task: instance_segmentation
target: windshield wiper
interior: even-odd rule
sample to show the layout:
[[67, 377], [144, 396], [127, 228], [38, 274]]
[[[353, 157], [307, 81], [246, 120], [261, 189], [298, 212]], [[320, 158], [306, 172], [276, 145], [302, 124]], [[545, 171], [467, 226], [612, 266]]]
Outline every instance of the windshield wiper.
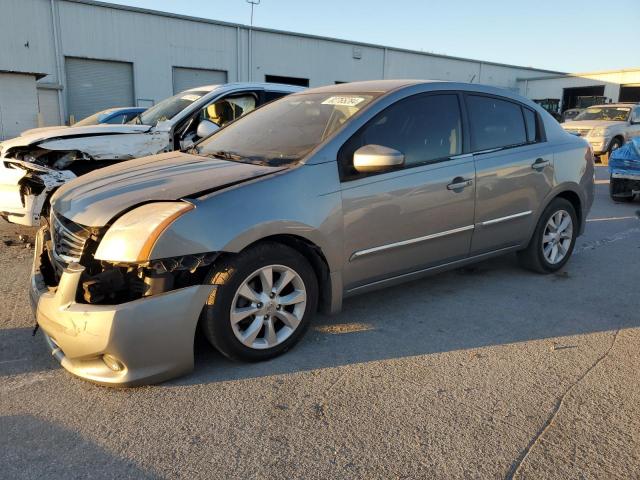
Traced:
[[227, 151], [221, 151], [223, 150], [215, 152], [209, 153], [203, 153], [199, 151], [197, 152], [201, 155], [213, 157], [233, 161], [240, 161], [245, 158], [233, 152]]

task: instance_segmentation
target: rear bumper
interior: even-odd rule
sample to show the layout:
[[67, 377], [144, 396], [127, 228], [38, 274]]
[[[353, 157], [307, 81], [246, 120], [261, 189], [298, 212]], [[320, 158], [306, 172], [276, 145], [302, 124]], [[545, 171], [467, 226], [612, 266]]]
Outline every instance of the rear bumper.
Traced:
[[640, 181], [640, 171], [632, 171], [616, 170], [611, 171], [611, 178], [618, 179], [622, 179], [636, 181]]
[[[43, 331], [46, 342], [54, 358], [68, 371], [77, 376], [100, 384], [112, 386], [133, 386], [163, 381], [191, 371], [193, 367], [193, 345], [196, 327], [203, 306], [214, 287], [203, 285], [189, 287], [117, 305], [92, 305], [77, 303], [75, 299], [84, 267], [73, 263], [63, 273], [56, 289], [47, 288], [39, 268], [43, 239], [42, 230], [37, 236], [34, 266], [31, 279], [31, 303], [38, 323]], [[106, 363], [104, 355], [112, 361]], [[115, 370], [113, 359], [117, 361]]]

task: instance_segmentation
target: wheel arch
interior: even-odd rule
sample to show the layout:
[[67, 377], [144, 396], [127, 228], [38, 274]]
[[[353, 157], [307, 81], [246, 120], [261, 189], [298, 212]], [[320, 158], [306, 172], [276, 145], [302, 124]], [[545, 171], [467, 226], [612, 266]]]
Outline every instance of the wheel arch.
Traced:
[[579, 229], [578, 236], [583, 234], [586, 223], [585, 203], [579, 192], [579, 186], [576, 184], [564, 184], [559, 186], [548, 195], [538, 211], [536, 221], [533, 228], [532, 236], [540, 217], [553, 200], [557, 198], [562, 198], [570, 202], [574, 208], [578, 219]]
[[321, 247], [307, 238], [298, 235], [288, 234], [275, 234], [266, 236], [256, 240], [246, 245], [238, 252], [225, 252], [221, 254], [226, 256], [233, 255], [262, 243], [269, 242], [276, 242], [287, 246], [295, 250], [303, 256], [309, 263], [312, 267], [318, 281], [319, 291], [319, 309], [326, 313], [337, 313], [341, 308], [342, 296], [341, 285], [338, 279], [340, 277], [336, 274], [331, 272], [329, 263]]

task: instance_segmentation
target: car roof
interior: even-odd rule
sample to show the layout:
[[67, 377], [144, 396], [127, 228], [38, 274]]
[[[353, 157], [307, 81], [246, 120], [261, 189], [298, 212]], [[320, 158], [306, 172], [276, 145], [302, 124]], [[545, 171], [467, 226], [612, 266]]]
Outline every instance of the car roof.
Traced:
[[617, 103], [612, 103], [604, 104], [592, 105], [588, 107], [584, 107], [587, 108], [594, 108], [615, 107], [632, 107], [638, 105], [638, 103], [632, 102], [619, 102]]
[[363, 81], [344, 83], [314, 88], [310, 90], [314, 93], [344, 93], [367, 92], [373, 92], [386, 93], [403, 87], [420, 84], [429, 83], [435, 83], [440, 81], [434, 80], [397, 79], [392, 80], [377, 80]]
[[399, 90], [410, 89], [416, 92], [445, 91], [463, 91], [471, 93], [494, 95], [515, 100], [527, 105], [535, 110], [543, 111], [544, 109], [529, 99], [512, 90], [476, 83], [435, 80], [400, 79], [394, 80], [379, 80], [355, 82], [332, 85], [310, 89], [294, 94], [299, 95], [322, 93], [348, 94], [353, 93], [378, 93], [385, 95]]
[[289, 92], [297, 92], [305, 89], [305, 87], [284, 84], [260, 82], [232, 82], [232, 83], [208, 85], [205, 85], [189, 89], [182, 92], [203, 91], [211, 92], [220, 90], [221, 91], [229, 89], [245, 88], [249, 89], [253, 88], [263, 90], [271, 90]]
[[147, 109], [144, 107], [112, 107], [96, 113], [105, 114], [121, 113], [126, 112], [134, 112], [143, 111]]

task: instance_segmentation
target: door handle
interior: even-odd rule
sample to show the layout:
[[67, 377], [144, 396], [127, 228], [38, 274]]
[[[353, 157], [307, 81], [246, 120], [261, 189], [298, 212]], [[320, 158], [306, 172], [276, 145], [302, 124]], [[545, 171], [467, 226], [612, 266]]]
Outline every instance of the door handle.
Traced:
[[531, 168], [537, 171], [542, 171], [546, 166], [550, 164], [550, 162], [549, 161], [542, 158], [538, 158], [531, 166]]
[[453, 179], [452, 183], [451, 183], [447, 185], [447, 189], [453, 191], [458, 192], [462, 191], [465, 187], [471, 186], [473, 184], [473, 180], [471, 179], [466, 179], [462, 177], [457, 177]]

